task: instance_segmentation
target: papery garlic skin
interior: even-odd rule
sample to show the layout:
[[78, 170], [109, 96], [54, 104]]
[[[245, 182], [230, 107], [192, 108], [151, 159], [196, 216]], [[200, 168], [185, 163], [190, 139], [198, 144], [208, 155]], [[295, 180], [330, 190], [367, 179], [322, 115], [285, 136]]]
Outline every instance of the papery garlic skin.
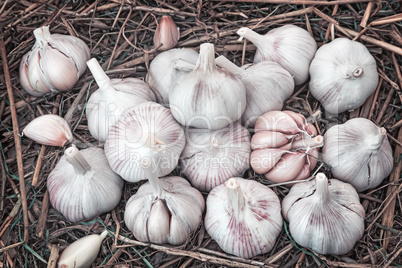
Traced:
[[319, 48], [310, 66], [310, 75], [311, 77], [309, 87], [312, 94], [316, 99], [320, 101], [327, 112], [334, 113], [340, 113], [349, 110], [355, 109], [363, 105], [367, 98], [374, 93], [377, 87], [379, 78], [375, 59], [364, 45], [356, 41], [352, 41], [346, 38], [337, 38]]
[[108, 233], [106, 230], [100, 234], [89, 235], [79, 239], [68, 246], [63, 252], [60, 256], [58, 263], [58, 268], [89, 268], [96, 258], [99, 252], [102, 241], [104, 240]]
[[162, 17], [159, 23], [156, 28], [154, 35], [153, 41], [156, 48], [161, 51], [170, 49], [176, 46], [180, 36], [178, 27], [176, 25], [172, 17], [168, 16], [162, 16]]
[[295, 84], [299, 85], [307, 81], [309, 74], [309, 67], [312, 60], [317, 49], [317, 43], [307, 30], [291, 24], [290, 24], [270, 30], [266, 35], [261, 35], [246, 27], [240, 28], [237, 32], [240, 36], [244, 37], [253, 43], [258, 48], [254, 57], [254, 64], [263, 61], [272, 61], [277, 63], [290, 73], [294, 78]]
[[80, 39], [74, 36], [55, 34], [50, 34], [49, 26], [43, 26], [33, 31], [36, 41], [33, 47], [23, 58], [20, 65], [20, 81], [23, 88], [29, 93], [35, 96], [39, 96], [56, 91], [67, 91], [72, 89], [81, 75], [85, 72], [86, 68], [85, 62], [90, 59], [90, 51], [87, 45]]
[[79, 151], [74, 145], [67, 149], [62, 157], [50, 174], [47, 180], [47, 187], [49, 191], [49, 198], [51, 203], [56, 210], [63, 214], [66, 219], [72, 222], [77, 222], [88, 219], [98, 215], [112, 210], [120, 201], [124, 182], [117, 174], [113, 172], [109, 166], [103, 150], [99, 148], [93, 147]]
[[234, 123], [225, 128], [217, 130], [199, 129], [186, 129], [186, 145], [181, 156], [181, 160], [182, 172], [190, 182], [192, 186], [199, 190], [208, 192], [228, 179], [235, 176], [242, 176], [245, 171], [249, 168], [249, 159], [251, 150], [250, 143], [250, 135], [249, 131], [238, 123]]
[[391, 172], [393, 168], [393, 160], [392, 149], [388, 140], [386, 130], [377, 126], [369, 120], [364, 118], [353, 118], [342, 124], [331, 127], [324, 135], [324, 143], [322, 155], [325, 163], [331, 166], [331, 172], [335, 178], [351, 184], [360, 192], [377, 187]]
[[38, 117], [33, 120], [23, 129], [22, 133], [29, 138], [43, 145], [56, 146], [63, 147], [67, 142], [71, 142], [73, 140], [73, 136], [70, 128], [67, 122], [61, 117], [57, 115], [50, 114], [46, 114]]
[[287, 196], [283, 199], [282, 206], [283, 217], [289, 222], [289, 230], [294, 240], [303, 247], [307, 247], [321, 254], [329, 254], [340, 255], [345, 254], [351, 250], [359, 239], [363, 236], [364, 230], [364, 225], [365, 211], [359, 200], [359, 196], [353, 186], [335, 179], [330, 180], [322, 173], [318, 173], [315, 180], [295, 184], [290, 190]]
[[95, 79], [99, 87], [91, 96], [88, 101], [86, 108], [86, 114], [88, 122], [88, 129], [93, 137], [101, 142], [105, 142], [110, 129], [122, 115], [127, 110], [136, 106], [141, 103], [149, 101], [156, 101], [155, 95], [146, 83], [139, 79], [134, 78], [110, 79], [105, 73], [95, 58], [93, 58], [87, 62], [87, 64]]
[[222, 128], [239, 119], [245, 110], [246, 102], [246, 90], [241, 80], [228, 71], [218, 68], [215, 63], [214, 48], [213, 44], [205, 43], [200, 46], [200, 55], [193, 71], [178, 78], [175, 85], [170, 89], [169, 96], [170, 106], [173, 115], [177, 121], [183, 125], [199, 128], [217, 129]]
[[192, 68], [185, 68], [177, 67], [176, 64], [178, 60], [182, 60], [191, 64], [195, 65], [198, 59], [199, 54], [195, 50], [187, 48], [182, 48], [178, 49], [171, 49], [163, 52], [157, 55], [151, 62], [149, 67], [149, 71], [147, 75], [147, 80], [151, 87], [155, 89], [161, 94], [162, 98], [162, 102], [165, 104], [169, 104], [169, 92], [171, 88], [179, 76], [183, 74], [188, 73], [194, 69]]
[[204, 222], [206, 231], [218, 244], [223, 251], [244, 258], [250, 258], [257, 255], [269, 252], [275, 244], [276, 239], [281, 231], [282, 227], [282, 221], [280, 201], [276, 194], [269, 188], [255, 181], [238, 178], [231, 178], [224, 183], [214, 188], [209, 194], [206, 202], [207, 206], [207, 210]]
[[148, 158], [157, 163], [156, 176], [164, 176], [173, 171], [177, 164], [181, 153], [185, 145], [185, 137], [183, 129], [174, 119], [169, 109], [165, 108], [157, 103], [148, 102], [140, 104], [134, 108], [127, 110], [117, 122], [110, 130], [104, 146], [106, 156], [112, 169], [128, 182], [136, 182], [147, 178], [144, 170], [140, 164], [143, 158]]

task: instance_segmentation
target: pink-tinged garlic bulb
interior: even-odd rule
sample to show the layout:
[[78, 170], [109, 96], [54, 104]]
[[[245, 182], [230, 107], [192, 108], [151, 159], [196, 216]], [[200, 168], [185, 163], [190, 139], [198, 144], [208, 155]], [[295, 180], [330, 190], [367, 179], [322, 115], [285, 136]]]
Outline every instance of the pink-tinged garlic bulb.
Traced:
[[317, 44], [313, 37], [304, 29], [294, 25], [290, 24], [271, 30], [265, 35], [261, 35], [246, 27], [240, 28], [237, 32], [237, 34], [251, 41], [257, 48], [253, 63], [257, 63], [261, 61], [272, 61], [277, 63], [290, 73], [294, 78], [296, 85], [299, 85], [307, 81], [309, 74], [309, 67], [317, 49]]
[[359, 197], [355, 189], [350, 184], [334, 179], [328, 180], [326, 176], [322, 173], [318, 173], [315, 180], [295, 184], [290, 190], [287, 196], [283, 199], [282, 206], [282, 212], [284, 217], [289, 223], [289, 227], [290, 233], [295, 241], [303, 247], [311, 248], [312, 250], [321, 254], [329, 254], [340, 255], [345, 254], [351, 250], [359, 239], [363, 236], [365, 212], [363, 206], [360, 204]]
[[183, 178], [176, 176], [166, 177], [159, 179], [154, 171], [157, 169], [150, 159], [143, 158], [141, 164], [147, 175], [148, 182], [144, 184], [138, 189], [137, 193], [130, 198], [126, 205], [124, 217], [125, 224], [138, 240], [148, 242], [160, 244], [167, 243], [175, 245], [181, 244], [187, 240], [189, 236], [200, 224], [205, 206], [204, 198], [198, 190], [194, 188]]
[[112, 210], [119, 202], [121, 197], [124, 181], [115, 173], [110, 168], [104, 153], [102, 149], [93, 147], [79, 151], [74, 145], [66, 150], [60, 160], [50, 174], [47, 180], [47, 187], [49, 191], [50, 202], [56, 210], [63, 214], [66, 219], [73, 222], [77, 222], [88, 219], [98, 215]]
[[392, 150], [387, 137], [387, 131], [383, 128], [379, 127], [369, 120], [364, 118], [355, 118], [349, 120], [345, 123], [331, 127], [324, 135], [324, 143], [322, 155], [325, 163], [331, 166], [331, 172], [335, 178], [351, 184], [360, 192], [377, 187], [391, 172], [393, 168], [393, 159]]
[[160, 177], [167, 175], [174, 170], [178, 162], [181, 153], [185, 145], [185, 137], [183, 129], [174, 119], [169, 109], [165, 108], [158, 103], [147, 102], [139, 105], [123, 114], [119, 121], [110, 129], [104, 148], [106, 156], [112, 169], [128, 182], [136, 182], [142, 180], [147, 179], [145, 170], [141, 167], [141, 162], [143, 158], [150, 159], [157, 164], [156, 175]]
[[249, 161], [251, 149], [250, 144], [250, 135], [249, 131], [238, 123], [234, 123], [222, 129], [217, 130], [199, 129], [191, 128], [186, 130], [186, 145], [181, 156], [182, 172], [188, 179], [192, 185], [199, 190], [208, 192], [217, 186], [221, 184], [230, 178], [236, 176], [242, 176], [245, 171], [249, 168]]
[[246, 102], [246, 90], [241, 80], [228, 71], [218, 68], [215, 63], [214, 44], [205, 43], [200, 46], [200, 54], [194, 70], [179, 77], [169, 93], [170, 107], [173, 115], [177, 121], [183, 125], [199, 128], [217, 129], [225, 127], [239, 119], [245, 110]]
[[256, 120], [263, 114], [269, 111], [276, 110], [281, 110], [283, 106], [283, 102], [290, 97], [294, 89], [294, 81], [289, 72], [284, 69], [277, 63], [268, 61], [264, 61], [254, 64], [244, 66], [240, 68], [223, 56], [219, 56], [216, 60], [217, 65], [233, 73], [241, 79], [246, 89], [247, 97], [247, 105], [241, 119], [244, 126], [249, 127], [254, 127]]
[[86, 62], [90, 57], [90, 51], [87, 45], [80, 39], [74, 36], [55, 34], [50, 34], [49, 26], [44, 26], [37, 29], [33, 32], [37, 41], [29, 52], [23, 56], [19, 69], [21, 86], [30, 94], [34, 96], [41, 96], [52, 92], [67, 91], [72, 89], [80, 77], [86, 70]]
[[50, 114], [46, 114], [38, 117], [33, 120], [23, 129], [22, 133], [29, 138], [43, 145], [56, 146], [63, 147], [67, 142], [71, 142], [73, 140], [73, 136], [70, 128], [67, 122], [61, 117], [57, 115]]
[[251, 146], [253, 150], [251, 154], [251, 165], [255, 172], [262, 174], [269, 180], [276, 183], [288, 182], [289, 181], [305, 179], [310, 176], [310, 171], [313, 170], [317, 163], [318, 151], [323, 144], [323, 136], [316, 136], [317, 132], [313, 125], [307, 123], [305, 118], [300, 114], [295, 113], [291, 111], [270, 111], [261, 116], [257, 121], [255, 125], [255, 133], [251, 140]]
[[159, 23], [156, 28], [154, 35], [153, 41], [156, 48], [161, 51], [170, 49], [176, 46], [180, 36], [179, 30], [171, 16], [162, 16], [162, 17]]
[[[181, 48], [179, 49], [171, 49], [163, 52], [157, 55], [151, 62], [149, 67], [149, 71], [147, 75], [147, 79], [149, 84], [160, 93], [162, 97], [161, 101], [165, 104], [169, 104], [169, 92], [171, 88], [177, 79], [182, 75], [188, 73], [192, 71], [198, 59], [199, 54], [195, 50], [187, 48]], [[182, 64], [178, 65], [176, 63], [180, 60]], [[185, 62], [189, 66], [183, 66]]]
[[87, 62], [88, 67], [93, 75], [99, 87], [91, 96], [88, 101], [86, 108], [86, 114], [88, 122], [88, 129], [93, 137], [101, 142], [105, 142], [110, 129], [122, 115], [127, 110], [136, 106], [141, 103], [149, 101], [156, 101], [155, 95], [146, 83], [139, 79], [134, 78], [110, 79], [105, 73], [95, 58], [93, 58]]
[[214, 188], [209, 194], [206, 202], [207, 206], [207, 210], [204, 222], [206, 231], [218, 244], [223, 251], [244, 258], [250, 258], [257, 255], [269, 252], [273, 247], [282, 227], [281, 205], [278, 197], [271, 189], [255, 181], [238, 178], [231, 178], [224, 183]]

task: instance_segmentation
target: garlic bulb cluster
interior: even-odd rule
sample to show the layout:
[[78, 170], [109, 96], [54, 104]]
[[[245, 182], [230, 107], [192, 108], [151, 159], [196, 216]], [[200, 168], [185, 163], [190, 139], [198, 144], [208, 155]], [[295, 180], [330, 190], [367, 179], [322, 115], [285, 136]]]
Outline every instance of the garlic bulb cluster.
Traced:
[[160, 179], [156, 176], [155, 170], [155, 166], [150, 159], [143, 158], [141, 162], [142, 167], [147, 173], [148, 182], [144, 184], [138, 189], [137, 193], [128, 200], [125, 210], [124, 219], [127, 226], [133, 233], [136, 238], [141, 241], [160, 244], [167, 243], [175, 245], [182, 244], [195, 229], [199, 226], [205, 206], [204, 198], [198, 190], [194, 188], [183, 178], [176, 176], [165, 177]]
[[50, 34], [49, 26], [44, 26], [33, 31], [36, 41], [33, 47], [22, 59], [19, 70], [20, 74], [20, 82], [22, 87], [30, 94], [34, 96], [41, 96], [56, 91], [67, 91], [72, 89], [80, 77], [86, 70], [86, 62], [90, 57], [90, 51], [87, 45], [79, 38], [72, 36], [56, 34]]
[[223, 184], [218, 186], [211, 191], [207, 199], [207, 210], [205, 218], [205, 228], [209, 235], [217, 242], [221, 249], [228, 253], [244, 258], [250, 258], [259, 254], [267, 253], [272, 249], [279, 234], [282, 228], [282, 221], [280, 201], [276, 194], [269, 188], [255, 181], [238, 178], [231, 178]]
[[256, 173], [263, 174], [270, 181], [278, 183], [296, 180], [306, 179], [310, 175], [310, 171], [317, 165], [318, 150], [323, 144], [323, 136], [316, 136], [317, 132], [313, 125], [307, 123], [305, 118], [300, 114], [295, 113], [291, 111], [270, 111], [261, 116], [257, 121], [255, 125], [255, 133], [251, 140], [251, 146], [253, 150], [251, 154], [251, 165]]
[[241, 80], [228, 71], [220, 69], [215, 65], [214, 48], [214, 44], [205, 43], [200, 46], [200, 54], [194, 70], [177, 78], [175, 85], [170, 89], [169, 96], [170, 106], [173, 115], [177, 121], [183, 125], [200, 128], [217, 129], [222, 128], [239, 119], [245, 110], [246, 102], [246, 90]]
[[185, 145], [185, 137], [183, 129], [174, 119], [169, 109], [165, 108], [159, 104], [150, 102], [140, 104], [134, 108], [127, 110], [110, 130], [104, 146], [106, 156], [112, 169], [128, 182], [135, 182], [146, 179], [146, 174], [141, 165], [142, 158], [148, 158], [155, 162], [157, 170], [155, 172], [158, 177], [164, 176], [173, 171], [177, 164], [181, 153]]
[[238, 67], [223, 56], [219, 56], [216, 60], [217, 65], [233, 73], [241, 79], [246, 89], [247, 98], [247, 105], [241, 119], [243, 125], [254, 127], [255, 123], [259, 116], [269, 111], [276, 110], [281, 110], [283, 106], [283, 102], [290, 97], [294, 89], [294, 81], [289, 72], [284, 69], [277, 63], [268, 61], [264, 61], [251, 65], [247, 65], [242, 68]]
[[111, 79], [106, 75], [96, 59], [93, 58], [87, 62], [88, 67], [93, 75], [99, 87], [91, 96], [88, 101], [86, 109], [86, 114], [88, 122], [88, 128], [92, 136], [96, 139], [102, 142], [105, 142], [110, 128], [112, 127], [125, 111], [141, 103], [149, 101], [156, 101], [155, 95], [146, 83], [139, 79], [133, 78], [115, 79]]
[[49, 191], [50, 202], [56, 210], [63, 214], [66, 219], [73, 222], [76, 222], [88, 219], [111, 210], [119, 203], [121, 197], [124, 181], [115, 173], [111, 170], [109, 166], [103, 150], [99, 148], [93, 147], [79, 151], [74, 145], [66, 149], [63, 156], [49, 175], [47, 181], [47, 187]]
[[360, 192], [369, 189], [377, 187], [391, 172], [393, 168], [393, 161], [392, 150], [388, 140], [385, 128], [381, 128], [377, 126], [369, 120], [364, 118], [355, 118], [349, 120], [343, 124], [331, 127], [324, 135], [324, 145], [322, 154], [324, 162], [331, 166], [331, 172], [335, 178], [351, 184]]
[[[166, 104], [169, 104], [169, 92], [178, 77], [193, 70], [194, 67], [191, 65], [195, 65], [198, 59], [199, 54], [195, 50], [187, 48], [182, 48], [178, 49], [171, 49], [163, 52], [159, 54], [154, 58], [150, 64], [149, 69], [147, 76], [148, 83], [160, 93], [162, 97], [162, 101]], [[191, 67], [187, 68], [181, 66], [177, 66], [177, 62], [180, 60], [189, 63]]]
[[250, 143], [250, 134], [247, 129], [242, 126], [238, 123], [234, 123], [222, 129], [217, 130], [199, 129], [191, 128], [186, 130], [186, 144], [181, 156], [182, 172], [190, 181], [191, 185], [199, 190], [208, 192], [228, 179], [235, 176], [242, 176], [245, 171], [249, 168], [249, 158], [251, 150]]
[[366, 100], [376, 89], [379, 78], [377, 71], [375, 59], [364, 45], [356, 41], [353, 41], [346, 38], [337, 38], [319, 48], [310, 66], [310, 74], [311, 78], [309, 86], [311, 92], [314, 97], [321, 102], [326, 111], [333, 113], [339, 113], [357, 108], [364, 104]]
[[159, 23], [156, 28], [154, 35], [154, 39], [153, 39], [155, 47], [162, 51], [170, 49], [176, 46], [180, 36], [179, 30], [172, 18], [173, 17], [167, 16], [162, 16], [162, 17]]
[[240, 28], [237, 32], [237, 34], [251, 41], [257, 48], [253, 63], [257, 63], [261, 61], [272, 61], [278, 63], [294, 77], [295, 84], [299, 85], [307, 81], [309, 74], [309, 66], [317, 49], [317, 44], [313, 37], [304, 29], [294, 25], [290, 24], [271, 30], [266, 35], [261, 35], [246, 27]]
[[73, 140], [73, 136], [70, 128], [67, 122], [61, 117], [56, 115], [51, 114], [47, 114], [38, 117], [33, 120], [23, 129], [22, 133], [29, 138], [43, 145], [56, 146], [63, 147], [67, 142], [71, 142]]
[[282, 206], [283, 217], [289, 222], [289, 229], [292, 236], [297, 243], [304, 247], [307, 247], [321, 254], [329, 254], [340, 255], [345, 254], [352, 249], [357, 241], [363, 236], [365, 212], [363, 206], [360, 204], [359, 197], [355, 189], [349, 184], [333, 179], [328, 181], [327, 177], [322, 173], [318, 173], [315, 180], [296, 184], [291, 188], [287, 196], [283, 199]]
[[68, 246], [63, 252], [60, 257], [58, 261], [58, 268], [89, 268], [96, 258], [99, 252], [102, 242], [106, 238], [108, 231], [106, 230], [100, 234], [94, 234], [86, 236], [77, 240]]

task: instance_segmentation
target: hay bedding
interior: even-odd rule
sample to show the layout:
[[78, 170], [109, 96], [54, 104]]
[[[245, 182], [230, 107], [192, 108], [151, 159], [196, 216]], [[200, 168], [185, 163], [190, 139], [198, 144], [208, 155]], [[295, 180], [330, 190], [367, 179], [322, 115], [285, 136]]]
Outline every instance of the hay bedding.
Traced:
[[[103, 242], [100, 253], [93, 265], [99, 267], [324, 267], [402, 267], [401, 167], [400, 155], [402, 151], [401, 106], [402, 66], [401, 4], [396, 1], [361, 1], [345, 0], [329, 2], [325, 1], [215, 1], [168, 0], [164, 1], [79, 1], [32, 1], [18, 0], [14, 1], [1, 1], [0, 11], [2, 62], [3, 66], [0, 77], [0, 150], [0, 267], [54, 267], [58, 255], [68, 244], [88, 234], [101, 232], [106, 227], [113, 233], [119, 233], [118, 239], [110, 236]], [[156, 54], [152, 41], [157, 19], [166, 14], [172, 15], [181, 30], [181, 37], [178, 46], [196, 48], [203, 42], [215, 43], [217, 53], [223, 54], [238, 65], [251, 62], [255, 48], [250, 42], [240, 41], [235, 33], [240, 26], [248, 26], [261, 33], [283, 24], [294, 24], [309, 30], [320, 45], [331, 39], [331, 35], [352, 38], [359, 32], [359, 40], [365, 44], [376, 59], [381, 78], [378, 89], [359, 110], [340, 114], [337, 118], [313, 117], [322, 134], [331, 125], [356, 117], [366, 117], [387, 129], [395, 157], [394, 171], [378, 188], [359, 194], [366, 211], [365, 232], [363, 237], [346, 256], [323, 256], [294, 245], [284, 228], [272, 252], [248, 260], [232, 257], [222, 252], [201, 226], [183, 246], [177, 247], [141, 243], [135, 240], [122, 221], [125, 201], [137, 191], [139, 184], [126, 184], [122, 200], [116, 209], [93, 219], [76, 224], [67, 221], [50, 206], [46, 189], [46, 178], [61, 156], [64, 149], [39, 145], [24, 137], [20, 138], [13, 134], [13, 122], [21, 129], [31, 120], [41, 114], [54, 113], [63, 116], [70, 124], [81, 148], [100, 145], [89, 135], [84, 110], [87, 98], [96, 87], [88, 70], [71, 92], [35, 98], [28, 95], [19, 85], [18, 68], [22, 56], [30, 49], [34, 42], [32, 31], [42, 25], [50, 25], [51, 32], [78, 36], [89, 45], [93, 57], [98, 59], [111, 77], [145, 77], [149, 63]], [[320, 108], [320, 104], [312, 98], [306, 84], [296, 88], [292, 97], [286, 102], [285, 107], [309, 117]], [[266, 180], [249, 169], [244, 176], [267, 184]], [[282, 199], [289, 190], [285, 187], [272, 187]], [[17, 121], [11, 115], [15, 111]], [[319, 171], [326, 171], [322, 165]]]

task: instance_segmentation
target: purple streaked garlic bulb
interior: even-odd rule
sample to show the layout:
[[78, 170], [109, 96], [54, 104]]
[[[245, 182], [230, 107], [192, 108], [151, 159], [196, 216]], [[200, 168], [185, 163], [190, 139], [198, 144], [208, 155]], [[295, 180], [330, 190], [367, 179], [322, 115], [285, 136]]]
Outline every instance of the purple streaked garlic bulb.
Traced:
[[222, 129], [214, 130], [190, 128], [186, 130], [186, 145], [182, 153], [181, 158], [182, 173], [187, 177], [193, 187], [201, 191], [208, 191], [221, 184], [230, 178], [236, 176], [242, 176], [245, 171], [249, 168], [249, 159], [251, 150], [250, 143], [250, 134], [248, 130], [236, 122]]
[[289, 227], [290, 233], [295, 241], [303, 247], [311, 248], [312, 250], [321, 254], [329, 254], [340, 255], [345, 254], [350, 251], [358, 240], [363, 236], [364, 228], [365, 211], [360, 202], [358, 194], [352, 185], [340, 181], [335, 179], [328, 180], [326, 176], [322, 173], [318, 173], [315, 180], [295, 184], [290, 190], [287, 196], [283, 199], [282, 206], [283, 217], [289, 222]]
[[282, 228], [281, 204], [278, 197], [272, 190], [258, 182], [241, 178], [231, 178], [224, 183], [212, 189], [206, 200], [207, 210], [204, 222], [206, 231], [218, 244], [223, 251], [244, 258], [250, 258], [257, 255], [269, 252], [273, 247]]
[[155, 31], [153, 40], [155, 48], [157, 48], [161, 51], [171, 49], [176, 46], [180, 36], [179, 28], [176, 25], [172, 17], [165, 15], [167, 16], [162, 16], [161, 20], [157, 26]]
[[139, 105], [125, 112], [117, 122], [111, 128], [104, 146], [106, 156], [112, 169], [128, 182], [137, 182], [141, 180], [147, 179], [146, 173], [140, 164], [143, 158], [150, 159], [156, 163], [156, 175], [160, 177], [165, 176], [174, 170], [178, 162], [181, 153], [185, 145], [185, 136], [181, 125], [176, 122], [172, 115], [170, 110], [157, 103], [147, 102]]
[[63, 156], [49, 175], [47, 181], [47, 185], [50, 201], [54, 208], [62, 214], [68, 220], [72, 222], [77, 222], [89, 219], [100, 214], [110, 211], [117, 206], [120, 201], [124, 181], [115, 173], [111, 169], [105, 156], [103, 149], [93, 147], [79, 151], [74, 145], [66, 149]]

